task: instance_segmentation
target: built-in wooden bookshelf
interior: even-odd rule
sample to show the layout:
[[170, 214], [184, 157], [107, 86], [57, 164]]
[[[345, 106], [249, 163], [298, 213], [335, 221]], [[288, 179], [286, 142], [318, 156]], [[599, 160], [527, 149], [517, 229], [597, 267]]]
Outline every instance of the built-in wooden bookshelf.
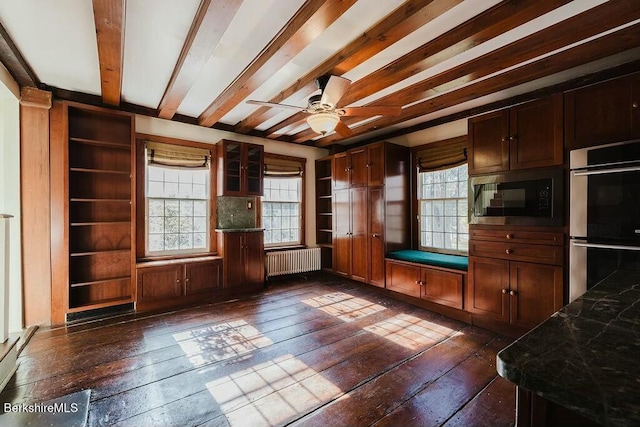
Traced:
[[321, 249], [321, 264], [324, 269], [332, 270], [333, 248], [332, 244], [333, 236], [333, 205], [332, 184], [332, 157], [316, 160], [316, 182], [316, 243]]
[[[134, 217], [133, 194], [133, 117], [125, 113], [71, 103], [62, 103], [55, 106], [51, 121], [57, 120], [52, 129], [52, 147], [58, 143], [66, 155], [61, 156], [65, 166], [53, 171], [61, 177], [51, 182], [64, 186], [53, 193], [63, 195], [62, 200], [52, 203], [53, 210], [57, 211], [54, 203], [59, 203], [61, 215], [51, 215], [55, 219], [62, 219], [64, 240], [59, 249], [64, 250], [66, 265], [61, 270], [53, 284], [52, 317], [55, 324], [65, 320], [61, 315], [134, 302], [133, 269], [134, 263], [132, 221]], [[62, 286], [66, 289], [55, 289]]]

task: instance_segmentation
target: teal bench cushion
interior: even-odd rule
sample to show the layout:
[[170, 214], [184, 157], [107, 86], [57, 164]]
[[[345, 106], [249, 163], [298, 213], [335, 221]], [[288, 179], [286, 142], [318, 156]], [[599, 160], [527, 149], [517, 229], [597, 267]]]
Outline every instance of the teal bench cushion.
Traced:
[[462, 256], [444, 254], [414, 250], [400, 250], [388, 254], [387, 258], [395, 259], [405, 261], [454, 269], [466, 271], [468, 270], [468, 257]]

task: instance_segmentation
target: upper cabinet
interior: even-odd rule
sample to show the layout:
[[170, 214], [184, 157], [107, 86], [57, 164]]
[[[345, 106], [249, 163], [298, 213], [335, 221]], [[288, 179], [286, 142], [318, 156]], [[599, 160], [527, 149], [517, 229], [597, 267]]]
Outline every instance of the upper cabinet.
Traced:
[[334, 155], [333, 185], [335, 190], [357, 187], [375, 186], [384, 184], [385, 176], [385, 146], [383, 142], [379, 142], [362, 147], [355, 148], [345, 152]]
[[219, 142], [218, 156], [218, 195], [245, 196], [262, 196], [263, 190], [264, 148], [263, 145], [244, 143], [228, 140], [223, 140]]
[[566, 148], [573, 149], [640, 138], [640, 72], [631, 75], [570, 91], [565, 94], [565, 130]]
[[469, 119], [469, 175], [503, 172], [505, 171], [563, 165], [563, 124], [562, 95], [559, 94]]

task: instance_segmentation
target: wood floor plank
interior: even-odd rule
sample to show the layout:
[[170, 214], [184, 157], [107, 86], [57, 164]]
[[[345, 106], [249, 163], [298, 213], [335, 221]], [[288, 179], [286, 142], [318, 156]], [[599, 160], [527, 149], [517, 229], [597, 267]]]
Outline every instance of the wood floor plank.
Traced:
[[129, 314], [62, 328], [42, 329], [28, 345], [20, 358], [18, 373], [0, 395], [0, 401], [15, 403], [40, 402], [83, 389], [92, 388], [88, 425], [155, 426], [202, 426], [321, 425], [331, 426], [388, 425], [495, 425], [481, 420], [496, 421], [498, 426], [513, 424], [514, 387], [495, 375], [495, 354], [512, 340], [384, 296], [365, 285], [322, 273], [271, 282], [263, 293], [222, 304], [208, 304], [165, 313]]

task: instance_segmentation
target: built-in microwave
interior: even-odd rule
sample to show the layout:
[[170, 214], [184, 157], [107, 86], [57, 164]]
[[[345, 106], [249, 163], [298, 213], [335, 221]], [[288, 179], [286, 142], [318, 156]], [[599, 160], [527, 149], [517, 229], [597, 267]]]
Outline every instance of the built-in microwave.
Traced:
[[547, 169], [526, 171], [511, 171], [499, 174], [487, 175], [472, 177], [469, 184], [469, 224], [475, 224], [551, 226], [562, 226], [564, 221], [563, 204], [563, 172], [562, 168]]

